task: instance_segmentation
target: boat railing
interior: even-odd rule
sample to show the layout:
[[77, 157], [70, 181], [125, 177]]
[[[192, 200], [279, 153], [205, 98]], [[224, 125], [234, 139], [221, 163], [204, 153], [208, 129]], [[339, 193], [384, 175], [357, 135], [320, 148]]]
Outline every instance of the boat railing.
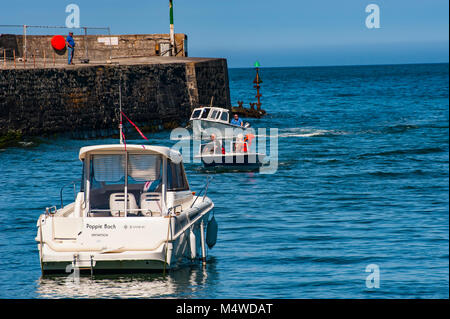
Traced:
[[[152, 211], [148, 209], [136, 208], [138, 209], [131, 208], [127, 208], [127, 215], [128, 216], [121, 216], [119, 215], [124, 213], [125, 212], [121, 210], [117, 212], [119, 216], [114, 216], [111, 209], [92, 209], [88, 212], [91, 214], [94, 213], [111, 213], [111, 217], [130, 217], [130, 215], [128, 215], [128, 213], [140, 213], [138, 212], [145, 213], [152, 213], [150, 214], [157, 213], [159, 217], [165, 215], [163, 214], [159, 211]], [[151, 216], [145, 215], [139, 216], [141, 217], [149, 217]], [[133, 218], [136, 215], [132, 215]]]
[[63, 208], [63, 191], [67, 186], [72, 185], [73, 185], [74, 198], [74, 202], [76, 198], [76, 183], [80, 181], [81, 180], [74, 180], [62, 186], [60, 190], [60, 207]]
[[55, 206], [50, 206], [52, 207], [47, 207], [45, 210], [45, 214], [48, 215], [52, 215], [56, 213], [57, 209], [57, 207]]
[[208, 188], [210, 183], [213, 179], [213, 177], [207, 176], [205, 185], [201, 190], [191, 205], [190, 208], [192, 208], [204, 190], [205, 190], [205, 195], [203, 197], [203, 201], [204, 201], [206, 194]]
[[[248, 142], [231, 141], [231, 153], [248, 153], [250, 149]], [[202, 144], [200, 144], [200, 154], [206, 155], [210, 154], [219, 155], [227, 153], [225, 146], [222, 144], [224, 148], [224, 150], [213, 149], [212, 151], [208, 148], [206, 147], [212, 142], [206, 142]], [[237, 147], [238, 145], [240, 149], [241, 147], [241, 150], [237, 151]], [[223, 140], [226, 141], [226, 139]]]
[[222, 150], [217, 150], [215, 147], [211, 149], [210, 146], [212, 142], [210, 141], [211, 142], [206, 142], [202, 144], [200, 144], [200, 154], [222, 154]]
[[178, 213], [181, 213], [182, 207], [182, 205], [180, 204], [173, 206], [169, 208], [168, 209], [168, 213], [170, 214], [172, 213], [177, 214], [176, 210], [178, 207], [181, 208], [180, 212]]

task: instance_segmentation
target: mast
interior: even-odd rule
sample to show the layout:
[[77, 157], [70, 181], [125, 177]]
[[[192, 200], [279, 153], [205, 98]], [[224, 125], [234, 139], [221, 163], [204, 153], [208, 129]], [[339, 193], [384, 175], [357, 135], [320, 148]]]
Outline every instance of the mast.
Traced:
[[[124, 216], [127, 217], [128, 196], [128, 152], [126, 152], [126, 144], [125, 147], [125, 173], [124, 194]], [[122, 132], [123, 125], [122, 118], [123, 120], [122, 111], [121, 88], [121, 78], [120, 76], [119, 87], [119, 103], [120, 119], [119, 128], [120, 140], [120, 144], [123, 144], [123, 130]], [[120, 212], [119, 215], [120, 217]]]
[[175, 51], [176, 51], [175, 45], [174, 28], [174, 24], [173, 5], [173, 0], [169, 0], [170, 16], [170, 43], [171, 55], [174, 56], [176, 55]]
[[119, 115], [120, 117], [119, 130], [120, 144], [123, 144], [123, 138], [122, 127], [123, 129], [122, 120], [122, 108], [121, 91], [121, 80], [120, 78], [119, 85]]

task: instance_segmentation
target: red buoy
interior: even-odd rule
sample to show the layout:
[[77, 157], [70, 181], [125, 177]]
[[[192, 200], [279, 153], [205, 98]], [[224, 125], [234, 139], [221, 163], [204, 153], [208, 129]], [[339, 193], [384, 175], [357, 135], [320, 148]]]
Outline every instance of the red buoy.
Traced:
[[62, 50], [65, 48], [66, 42], [63, 36], [59, 35], [56, 35], [51, 38], [51, 44], [54, 49], [58, 51]]

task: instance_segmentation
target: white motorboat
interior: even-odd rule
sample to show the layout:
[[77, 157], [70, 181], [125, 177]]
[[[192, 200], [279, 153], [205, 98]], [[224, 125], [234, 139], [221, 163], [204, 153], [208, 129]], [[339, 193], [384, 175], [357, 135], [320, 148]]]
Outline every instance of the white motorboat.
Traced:
[[204, 263], [206, 259], [205, 240], [211, 248], [215, 242], [217, 234], [217, 225], [206, 228], [209, 216], [214, 206], [213, 202], [206, 195], [209, 181], [197, 196], [191, 191], [185, 173], [181, 154], [166, 147], [142, 145], [113, 144], [82, 147], [79, 153], [79, 158], [83, 163], [81, 188], [77, 195], [75, 201], [58, 209], [54, 206], [41, 215], [37, 222], [37, 237], [40, 261], [43, 274], [54, 272], [66, 272], [71, 269], [79, 269], [95, 272], [120, 272], [158, 270], [170, 269], [201, 257]]
[[242, 127], [230, 123], [230, 112], [227, 108], [211, 107], [200, 107], [193, 110], [190, 120], [192, 124], [193, 133], [194, 139], [199, 139], [210, 136], [213, 133], [220, 136], [228, 138], [238, 135], [238, 133], [245, 133], [246, 129], [250, 128], [250, 124], [246, 121]]
[[265, 154], [256, 152], [252, 146], [252, 140], [255, 136], [249, 133], [245, 137], [239, 133], [236, 137], [220, 139], [214, 137], [214, 139], [204, 144], [200, 144], [200, 148], [198, 154], [193, 157], [201, 160], [205, 168], [212, 169], [217, 169], [250, 170], [258, 169], [264, 164]]

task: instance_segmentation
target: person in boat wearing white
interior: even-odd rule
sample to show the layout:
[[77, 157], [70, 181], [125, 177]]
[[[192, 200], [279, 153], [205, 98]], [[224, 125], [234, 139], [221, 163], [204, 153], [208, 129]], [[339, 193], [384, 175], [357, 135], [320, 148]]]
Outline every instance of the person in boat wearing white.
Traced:
[[235, 147], [235, 151], [238, 153], [244, 152], [244, 139], [243, 134], [238, 134], [236, 138]]
[[216, 135], [215, 134], [211, 134], [210, 138], [211, 140], [205, 147], [203, 151], [205, 153], [214, 154], [218, 154], [223, 153], [223, 149], [222, 144], [219, 140], [216, 139]]

